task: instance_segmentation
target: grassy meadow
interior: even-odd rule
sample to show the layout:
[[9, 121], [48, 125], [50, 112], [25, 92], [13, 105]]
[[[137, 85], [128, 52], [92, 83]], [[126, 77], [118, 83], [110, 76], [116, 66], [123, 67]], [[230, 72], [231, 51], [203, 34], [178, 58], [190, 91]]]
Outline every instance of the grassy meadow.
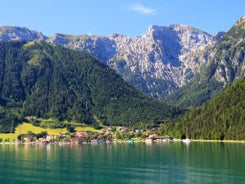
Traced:
[[[32, 124], [24, 122], [25, 123], [20, 124], [15, 130], [15, 133], [0, 133], [0, 137], [3, 141], [8, 140], [11, 142], [13, 142], [16, 138], [17, 140], [18, 135], [22, 134], [26, 134], [29, 131], [31, 131], [35, 133], [35, 134], [40, 133], [43, 131], [45, 131], [49, 134], [47, 135], [60, 135], [61, 132], [67, 132], [67, 129], [65, 128], [45, 128], [40, 127], [32, 125]], [[85, 126], [83, 127], [77, 127], [76, 126], [75, 131], [88, 131], [96, 132], [100, 131], [91, 127]]]

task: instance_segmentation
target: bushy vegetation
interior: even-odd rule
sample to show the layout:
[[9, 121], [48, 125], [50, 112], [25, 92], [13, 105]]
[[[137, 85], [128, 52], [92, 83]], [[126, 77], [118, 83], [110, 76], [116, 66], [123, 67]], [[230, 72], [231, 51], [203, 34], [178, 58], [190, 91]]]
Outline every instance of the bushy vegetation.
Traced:
[[244, 140], [245, 138], [245, 77], [239, 81], [237, 81], [220, 95], [220, 96], [201, 106], [200, 108], [194, 109], [187, 113], [182, 117], [178, 118], [176, 122], [165, 125], [162, 125], [162, 129], [168, 134], [174, 137], [182, 138], [186, 137], [196, 139], [214, 139], [221, 140], [225, 139], [230, 140]]
[[[19, 117], [33, 116], [46, 119], [52, 118], [60, 122], [66, 121], [84, 123], [93, 126], [98, 127], [99, 122], [108, 125], [118, 125], [135, 126], [142, 123], [152, 125], [165, 121], [171, 120], [181, 113], [179, 109], [152, 99], [136, 90], [132, 87], [113, 71], [86, 53], [70, 50], [58, 45], [53, 46], [43, 42], [36, 43], [32, 42], [0, 42], [0, 102], [5, 113], [5, 109], [17, 109]], [[11, 118], [6, 120], [2, 119], [0, 123], [0, 132], [13, 132], [15, 127], [19, 122], [17, 118], [12, 117], [12, 113], [7, 115], [2, 114], [4, 118]], [[41, 126], [38, 121], [33, 123]], [[60, 126], [54, 123], [52, 126]]]

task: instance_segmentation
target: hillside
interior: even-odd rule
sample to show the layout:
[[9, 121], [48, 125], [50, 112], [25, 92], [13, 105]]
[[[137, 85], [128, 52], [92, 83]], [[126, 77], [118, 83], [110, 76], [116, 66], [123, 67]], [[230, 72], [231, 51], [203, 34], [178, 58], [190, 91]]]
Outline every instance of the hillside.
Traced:
[[211, 100], [207, 103], [201, 106], [200, 108], [194, 109], [189, 112], [182, 117], [181, 117], [174, 123], [164, 126], [166, 133], [175, 137], [186, 137], [194, 139], [211, 139], [224, 140], [222, 139], [231, 140], [245, 140], [245, 102], [245, 78], [237, 81], [227, 89], [219, 96]]
[[195, 76], [194, 79], [185, 86], [176, 91], [167, 98], [170, 102], [175, 104], [180, 105], [187, 107], [194, 107], [199, 106], [203, 103], [209, 100], [221, 92], [235, 80], [241, 78], [245, 76], [245, 36], [245, 17], [242, 17], [232, 28], [228, 30], [226, 34], [221, 38], [221, 40], [214, 45], [209, 47], [206, 47], [199, 55], [193, 56], [192, 60], [196, 60], [198, 63], [204, 63], [200, 68], [200, 73]]
[[[21, 118], [27, 116], [35, 116], [43, 118], [55, 118], [59, 121], [72, 121], [89, 124], [97, 127], [98, 121], [104, 124], [135, 126], [133, 125], [145, 124], [152, 125], [164, 121], [170, 120], [180, 113], [180, 110], [158, 101], [153, 100], [142, 93], [137, 91], [112, 70], [89, 55], [84, 53], [68, 49], [58, 45], [53, 46], [44, 42], [34, 43], [36, 42], [21, 42], [0, 42], [0, 97], [1, 107], [4, 111], [8, 110], [8, 114], [17, 116], [16, 120], [8, 127], [0, 130], [3, 132], [12, 132], [14, 128]], [[6, 118], [10, 116], [3, 116]]]
[[114, 34], [110, 36], [81, 35], [79, 36], [62, 34], [58, 33], [50, 37], [45, 37], [40, 32], [28, 30], [27, 28], [11, 27], [0, 27], [0, 40], [6, 41], [13, 40], [42, 40], [54, 44], [59, 44], [71, 49], [85, 51], [96, 57], [100, 61], [116, 71], [122, 77], [138, 89], [145, 93], [150, 95], [155, 98], [168, 95], [191, 80], [200, 69], [200, 64], [189, 60], [188, 54], [192, 52], [196, 53], [202, 50], [207, 46], [216, 43], [221, 36], [212, 36], [205, 32], [187, 25], [183, 25], [179, 25], [161, 26], [153, 25], [148, 28], [145, 34], [138, 36], [135, 38], [124, 35]]

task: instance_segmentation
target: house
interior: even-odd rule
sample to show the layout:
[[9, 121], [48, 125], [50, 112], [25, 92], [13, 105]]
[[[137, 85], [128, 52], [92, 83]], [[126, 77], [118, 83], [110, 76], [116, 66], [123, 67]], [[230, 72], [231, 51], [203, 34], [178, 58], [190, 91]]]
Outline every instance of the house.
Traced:
[[110, 127], [106, 128], [101, 129], [101, 132], [106, 133], [111, 133], [112, 132], [112, 128]]
[[75, 135], [75, 137], [82, 138], [86, 138], [88, 136], [88, 132], [84, 131], [79, 131], [81, 132], [76, 132]]
[[22, 143], [19, 139], [15, 139], [17, 140], [14, 140], [13, 144], [21, 144]]
[[155, 137], [156, 139], [157, 140], [161, 142], [168, 142], [172, 140], [172, 137], [166, 135], [164, 136], [159, 136]]
[[36, 136], [32, 135], [27, 135], [29, 136], [26, 136], [23, 138], [25, 143], [27, 143], [28, 144], [36, 141]]
[[138, 133], [142, 133], [143, 131], [143, 129], [136, 129], [135, 132]]
[[57, 136], [55, 135], [47, 135], [46, 137], [46, 141], [48, 142], [52, 142], [50, 141], [57, 139]]
[[47, 144], [49, 142], [45, 139], [47, 138], [40, 138], [36, 140], [36, 143], [39, 144]]
[[63, 139], [64, 138], [68, 136], [70, 134], [67, 132], [61, 132], [60, 135]]
[[172, 138], [171, 137], [166, 135], [164, 136], [158, 136], [157, 134], [153, 134], [151, 135], [147, 138], [145, 140], [146, 143], [159, 142], [167, 142], [172, 141]]
[[119, 127], [118, 126], [117, 131], [122, 132], [126, 132], [127, 130], [127, 128], [125, 127]]
[[152, 134], [147, 137], [149, 138], [154, 138], [158, 136], [157, 134]]
[[79, 144], [83, 142], [83, 139], [82, 138], [72, 137], [71, 139], [70, 137], [70, 142], [74, 144]]

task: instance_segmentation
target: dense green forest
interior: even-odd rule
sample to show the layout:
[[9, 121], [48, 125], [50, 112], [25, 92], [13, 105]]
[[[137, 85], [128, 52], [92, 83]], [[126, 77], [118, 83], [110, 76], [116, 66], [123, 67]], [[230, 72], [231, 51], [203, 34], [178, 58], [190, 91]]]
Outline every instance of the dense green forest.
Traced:
[[112, 70], [88, 54], [76, 51], [70, 50], [58, 45], [54, 46], [44, 42], [21, 42], [0, 42], [0, 114], [1, 118], [0, 125], [0, 132], [13, 132], [15, 127], [27, 116], [34, 116], [42, 118], [54, 118], [61, 122], [66, 120], [98, 126], [98, 122], [109, 125], [124, 125], [128, 126], [147, 125], [152, 125], [171, 120], [181, 113], [180, 109], [171, 106], [152, 99], [140, 92], [136, 90]]
[[213, 79], [209, 79], [209, 80], [204, 79], [204, 81], [200, 82], [202, 77], [198, 73], [195, 77], [195, 79], [181, 88], [176, 91], [172, 94], [168, 96], [165, 100], [172, 104], [175, 104], [183, 107], [184, 108], [189, 108], [189, 109], [201, 106], [202, 104], [219, 95], [224, 89], [224, 85], [220, 82], [217, 81]]
[[200, 108], [194, 109], [187, 113], [182, 117], [178, 118], [176, 122], [163, 125], [161, 128], [168, 134], [174, 136], [172, 137], [184, 138], [186, 137], [196, 139], [214, 139], [221, 140], [225, 139], [230, 140], [245, 140], [245, 78], [242, 79], [237, 81], [221, 94], [220, 96], [213, 99], [201, 106]]
[[22, 118], [20, 116], [14, 109], [12, 111], [11, 109], [0, 106], [0, 132], [6, 133], [10, 132], [14, 132], [14, 129], [18, 124], [22, 122]]

